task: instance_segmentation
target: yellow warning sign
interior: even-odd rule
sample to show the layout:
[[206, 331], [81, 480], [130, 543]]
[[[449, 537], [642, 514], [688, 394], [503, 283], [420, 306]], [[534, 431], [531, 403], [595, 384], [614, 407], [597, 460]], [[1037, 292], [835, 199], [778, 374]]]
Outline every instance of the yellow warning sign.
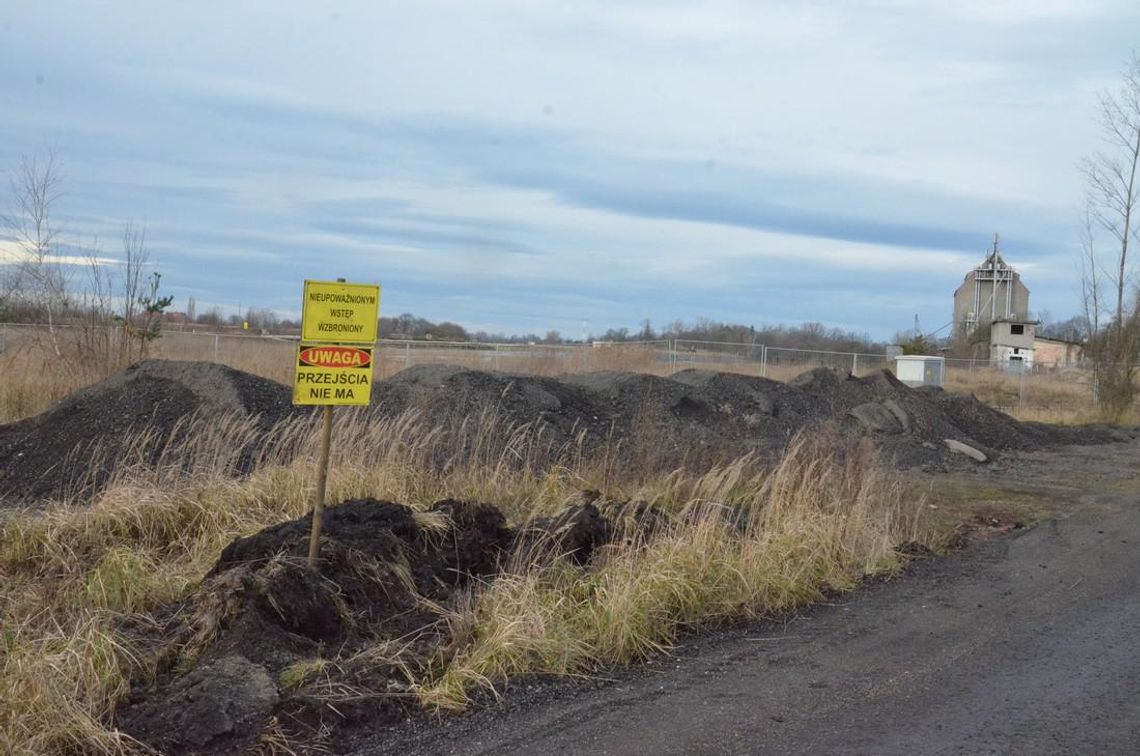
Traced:
[[373, 348], [336, 345], [305, 345], [298, 345], [293, 403], [300, 405], [366, 405], [370, 403], [373, 369]]
[[380, 298], [380, 286], [375, 284], [362, 284], [305, 280], [304, 286], [301, 341], [306, 342], [373, 344], [376, 340]]

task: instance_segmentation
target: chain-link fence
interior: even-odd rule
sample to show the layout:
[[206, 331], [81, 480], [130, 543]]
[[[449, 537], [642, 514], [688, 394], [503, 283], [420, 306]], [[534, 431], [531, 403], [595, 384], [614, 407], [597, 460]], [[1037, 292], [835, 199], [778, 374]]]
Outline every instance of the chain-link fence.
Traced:
[[[756, 343], [735, 343], [681, 339], [563, 344], [457, 342], [388, 339], [377, 341], [375, 355], [377, 377], [386, 377], [409, 367], [428, 364], [448, 364], [477, 369], [551, 376], [585, 371], [618, 370], [666, 375], [685, 368], [742, 373], [785, 381], [813, 368], [826, 367], [864, 376], [885, 368], [895, 370], [894, 358], [879, 354], [774, 347]], [[1092, 369], [1080, 364], [1027, 369], [987, 360], [946, 358], [943, 387], [954, 392], [974, 394], [984, 402], [1023, 417], [1047, 420], [1073, 420], [1090, 416], [1094, 403]], [[159, 358], [216, 362], [291, 383], [297, 336], [185, 329], [165, 331], [150, 347], [150, 354]], [[9, 358], [13, 352], [60, 341], [42, 325], [0, 324], [0, 353]], [[57, 334], [76, 327], [56, 326]]]

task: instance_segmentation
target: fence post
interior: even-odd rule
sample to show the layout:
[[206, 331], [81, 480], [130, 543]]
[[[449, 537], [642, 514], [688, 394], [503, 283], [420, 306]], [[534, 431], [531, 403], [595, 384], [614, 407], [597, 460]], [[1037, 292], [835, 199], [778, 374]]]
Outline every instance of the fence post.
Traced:
[[858, 354], [853, 352], [852, 357], [852, 370], [851, 372], [853, 376], [857, 375], [858, 365]]
[[410, 367], [411, 365], [410, 342], [405, 342], [405, 368]]
[[762, 345], [761, 354], [761, 377], [767, 377], [767, 360], [768, 348], [766, 345]]
[[215, 333], [214, 338], [214, 356], [213, 360], [215, 363], [219, 362], [219, 334]]
[[1019, 415], [1023, 413], [1024, 405], [1024, 385], [1025, 367], [1024, 363], [1019, 371]]

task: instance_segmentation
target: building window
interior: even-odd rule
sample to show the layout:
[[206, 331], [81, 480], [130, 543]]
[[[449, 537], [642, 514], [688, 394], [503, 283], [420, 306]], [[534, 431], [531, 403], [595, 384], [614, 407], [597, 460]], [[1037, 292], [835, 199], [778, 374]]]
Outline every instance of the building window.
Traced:
[[1011, 335], [1024, 335], [1024, 331], [1025, 327], [1023, 324], [1011, 324], [1010, 329]]

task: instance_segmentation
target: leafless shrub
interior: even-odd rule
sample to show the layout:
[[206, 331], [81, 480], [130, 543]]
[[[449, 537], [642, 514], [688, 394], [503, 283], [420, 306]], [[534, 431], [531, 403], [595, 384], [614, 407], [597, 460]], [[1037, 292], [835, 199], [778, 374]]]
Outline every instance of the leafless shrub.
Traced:
[[[1105, 414], [1117, 418], [1131, 407], [1136, 393], [1135, 378], [1140, 350], [1140, 302], [1136, 294], [1133, 263], [1129, 256], [1129, 243], [1140, 239], [1133, 215], [1140, 199], [1137, 171], [1140, 166], [1140, 56], [1134, 52], [1124, 71], [1120, 91], [1101, 93], [1098, 108], [1098, 119], [1104, 146], [1081, 163], [1088, 194], [1083, 232], [1082, 271], [1082, 291], [1085, 313], [1092, 332], [1086, 352], [1095, 364], [1097, 400]], [[1106, 239], [1105, 249], [1101, 249], [1101, 238]]]

